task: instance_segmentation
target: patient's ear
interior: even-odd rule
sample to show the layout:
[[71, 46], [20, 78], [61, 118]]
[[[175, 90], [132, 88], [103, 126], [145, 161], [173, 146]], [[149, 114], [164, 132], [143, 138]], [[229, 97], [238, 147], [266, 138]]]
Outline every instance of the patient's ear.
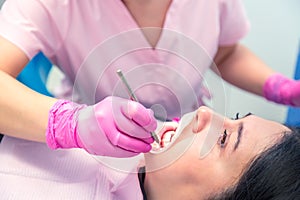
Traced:
[[196, 115], [193, 120], [193, 133], [199, 133], [203, 128], [204, 130], [205, 126], [209, 123], [212, 114], [210, 109], [207, 109], [207, 107], [201, 107], [197, 110]]

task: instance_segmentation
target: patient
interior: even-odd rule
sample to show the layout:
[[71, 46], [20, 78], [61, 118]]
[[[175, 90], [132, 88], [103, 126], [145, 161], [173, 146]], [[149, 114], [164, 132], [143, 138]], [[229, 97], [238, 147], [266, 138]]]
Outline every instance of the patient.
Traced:
[[[157, 200], [162, 199], [236, 199], [297, 199], [300, 195], [300, 134], [278, 123], [262, 119], [250, 114], [240, 119], [232, 120], [223, 118], [206, 107], [200, 107], [191, 123], [184, 129], [182, 133], [171, 147], [161, 154], [145, 154], [146, 168], [145, 166], [146, 173], [140, 173], [139, 176], [141, 187], [144, 194], [144, 199], [153, 199]], [[204, 145], [203, 142], [206, 136], [217, 130], [215, 126], [220, 127], [220, 136], [207, 155], [201, 157], [200, 154]], [[164, 137], [170, 139], [174, 133], [176, 126], [170, 126], [163, 131], [162, 139], [165, 141]]]
[[[158, 200], [223, 199], [234, 199], [238, 200], [249, 199], [299, 199], [300, 193], [300, 133], [292, 130], [278, 123], [262, 119], [253, 115], [248, 115], [236, 120], [227, 119], [213, 112], [208, 107], [200, 107], [192, 116], [192, 120], [178, 137], [174, 133], [177, 127], [177, 123], [170, 123], [161, 130], [162, 146], [169, 148], [161, 153], [146, 153], [144, 165], [138, 165], [139, 160], [143, 155], [137, 157], [137, 162], [132, 158], [124, 159], [112, 158], [112, 163], [106, 162], [107, 157], [95, 158], [83, 150], [75, 149], [52, 151], [41, 143], [30, 145], [22, 140], [10, 137], [4, 137], [0, 146], [0, 189], [1, 199], [28, 199], [32, 200], [49, 199], [70, 199], [74, 200], [91, 199], [120, 200], [139, 200], [143, 199]], [[137, 174], [138, 169], [146, 172]], [[110, 164], [115, 164], [114, 168]]]

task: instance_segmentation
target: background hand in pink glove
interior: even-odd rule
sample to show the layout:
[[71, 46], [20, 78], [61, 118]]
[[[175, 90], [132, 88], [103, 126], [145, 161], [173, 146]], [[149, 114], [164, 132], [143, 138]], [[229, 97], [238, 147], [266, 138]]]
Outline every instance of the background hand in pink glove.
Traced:
[[283, 75], [276, 73], [272, 75], [266, 80], [266, 81], [263, 88], [264, 97], [269, 100], [278, 103], [293, 106], [300, 106], [300, 81], [293, 80], [283, 76]]
[[104, 156], [119, 157], [129, 157], [134, 156], [142, 152], [148, 152], [152, 149], [150, 144], [154, 141], [150, 133], [155, 130], [157, 125], [152, 110], [144, 108], [142, 105], [136, 102], [116, 97], [108, 97], [93, 106], [79, 105], [69, 101], [59, 100], [52, 108], [49, 113], [49, 121], [46, 136], [48, 146], [53, 149], [60, 148], [82, 148], [91, 154]]

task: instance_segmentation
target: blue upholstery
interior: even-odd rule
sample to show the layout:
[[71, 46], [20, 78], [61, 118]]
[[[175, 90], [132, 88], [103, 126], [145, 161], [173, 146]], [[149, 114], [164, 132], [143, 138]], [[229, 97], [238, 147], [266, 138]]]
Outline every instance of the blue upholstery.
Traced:
[[46, 58], [42, 52], [40, 52], [31, 60], [19, 75], [17, 78], [18, 80], [32, 89], [36, 91], [45, 95], [52, 96], [48, 91], [46, 87], [46, 85], [47, 77], [52, 66], [51, 62]]
[[[290, 107], [288, 109], [287, 118], [285, 124], [291, 126], [299, 126], [300, 128], [300, 108]], [[299, 48], [298, 57], [296, 65], [295, 73], [294, 77], [296, 80], [300, 80], [300, 46]]]

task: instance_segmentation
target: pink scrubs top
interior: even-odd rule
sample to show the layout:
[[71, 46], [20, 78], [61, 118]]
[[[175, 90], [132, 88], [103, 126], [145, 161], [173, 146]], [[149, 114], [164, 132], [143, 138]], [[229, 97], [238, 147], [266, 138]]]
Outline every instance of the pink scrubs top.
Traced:
[[[173, 0], [168, 10], [160, 37], [156, 45], [152, 47], [121, 0], [91, 0], [87, 1], [65, 0], [28, 0], [24, 1], [16, 0], [7, 0], [3, 6], [0, 15], [0, 35], [13, 43], [23, 50], [30, 59], [40, 50], [56, 65], [64, 72], [74, 87], [74, 92], [80, 96], [79, 102], [94, 104], [107, 96], [114, 95], [129, 98], [116, 73], [116, 69], [122, 69], [140, 102], [147, 107], [155, 106], [158, 111], [158, 117], [171, 119], [193, 110], [201, 105], [203, 77], [210, 66], [219, 46], [223, 46], [235, 44], [247, 33], [249, 26], [240, 0]], [[34, 191], [44, 187], [42, 194], [46, 191], [59, 198], [65, 191], [77, 191], [68, 193], [73, 200], [75, 193], [79, 200], [80, 195], [97, 195], [90, 193], [90, 188], [99, 188], [106, 177], [104, 168], [80, 150], [51, 151], [43, 144], [8, 138], [2, 141], [0, 152], [0, 193], [11, 191], [17, 194], [12, 182], [23, 179], [25, 189], [19, 188], [21, 194], [26, 190]], [[41, 199], [34, 193], [27, 192], [31, 199]], [[26, 183], [29, 179], [35, 187], [31, 190]], [[93, 174], [103, 175], [104, 179], [96, 179]], [[106, 186], [98, 191], [112, 192]], [[76, 162], [87, 165], [83, 167], [77, 166]], [[12, 185], [2, 187], [11, 180]], [[108, 195], [104, 199], [114, 199]], [[12, 159], [11, 164], [5, 161]], [[140, 191], [138, 186], [133, 190]], [[79, 173], [81, 178], [75, 178]], [[117, 199], [129, 199], [125, 197]]]
[[245, 35], [249, 27], [240, 0], [217, 0], [207, 1], [203, 0], [191, 1], [174, 0], [171, 4], [165, 18], [164, 29], [159, 40], [154, 49], [149, 44], [142, 31], [138, 29], [137, 24], [121, 0], [90, 0], [90, 2], [69, 0], [59, 1], [21, 1], [9, 0], [3, 6], [0, 18], [0, 34], [21, 48], [31, 58], [39, 51], [43, 51], [48, 58], [64, 72], [73, 84], [75, 91], [79, 92], [82, 102], [92, 105], [107, 96], [114, 95], [129, 98], [116, 74], [116, 70], [120, 68], [128, 79], [140, 102], [147, 107], [158, 105], [166, 115], [162, 117], [171, 119], [180, 116], [197, 108], [201, 105], [202, 79], [210, 65], [219, 45], [230, 45], [235, 43]]

